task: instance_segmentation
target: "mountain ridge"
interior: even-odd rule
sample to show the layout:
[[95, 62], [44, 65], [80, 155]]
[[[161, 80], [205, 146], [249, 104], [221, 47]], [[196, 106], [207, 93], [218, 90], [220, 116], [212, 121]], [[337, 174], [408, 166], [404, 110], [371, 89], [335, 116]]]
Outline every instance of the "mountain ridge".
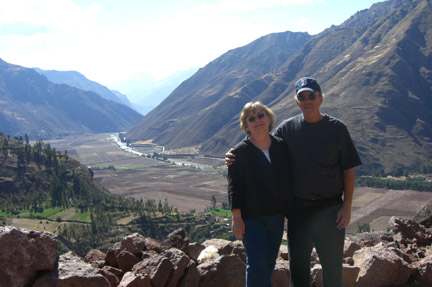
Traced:
[[44, 76], [32, 69], [10, 64], [0, 59], [0, 131], [13, 136], [26, 134], [33, 139], [44, 139], [66, 135], [77, 134], [122, 131], [130, 129], [142, 116], [125, 105], [106, 99], [91, 91], [85, 91], [63, 84], [56, 84], [51, 82]]
[[[303, 75], [316, 77], [325, 94], [322, 110], [344, 121], [349, 128], [364, 163], [359, 169], [365, 172], [375, 169], [396, 173], [406, 169], [417, 170], [432, 160], [432, 132], [431, 95], [432, 45], [430, 36], [432, 32], [432, 10], [430, 0], [392, 0], [374, 4], [368, 9], [360, 11], [338, 26], [332, 26], [319, 34], [312, 36], [286, 59], [275, 61], [274, 69], [263, 69], [261, 74], [246, 77], [249, 66], [241, 63], [241, 56], [256, 43], [253, 43], [228, 52], [209, 64], [180, 86], [156, 109], [141, 120], [127, 135], [130, 139], [147, 139], [170, 148], [198, 145], [202, 154], [220, 156], [244, 137], [238, 125], [238, 115], [245, 102], [259, 100], [271, 107], [277, 115], [278, 123], [301, 112], [294, 102], [294, 82]], [[213, 75], [213, 80], [228, 75], [224, 80], [205, 85], [199, 82], [199, 74]], [[275, 44], [265, 35], [262, 40], [268, 40], [271, 46], [267, 48], [268, 57], [276, 58], [271, 49]], [[238, 71], [237, 77], [245, 80], [240, 85], [231, 86], [237, 80], [233, 71]], [[201, 102], [190, 96], [198, 93], [202, 94]], [[214, 92], [214, 86], [225, 87], [218, 90], [219, 94]], [[229, 57], [236, 52], [240, 55], [234, 58]], [[260, 55], [258, 51], [249, 58]]]

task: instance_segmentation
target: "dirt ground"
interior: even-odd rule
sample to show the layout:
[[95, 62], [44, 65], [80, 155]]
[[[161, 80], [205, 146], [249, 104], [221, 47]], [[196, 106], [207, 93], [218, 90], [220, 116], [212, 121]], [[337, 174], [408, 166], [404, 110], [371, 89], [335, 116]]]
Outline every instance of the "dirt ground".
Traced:
[[[223, 159], [210, 159], [202, 157], [191, 159], [169, 159], [177, 162], [177, 165], [137, 155], [121, 150], [116, 143], [110, 140], [111, 134], [97, 134], [99, 135], [78, 136], [52, 141], [45, 141], [61, 151], [67, 150], [68, 154], [87, 166], [92, 166], [95, 174], [95, 179], [112, 193], [136, 198], [160, 200], [164, 202], [166, 198], [169, 204], [181, 211], [188, 211], [194, 208], [198, 213], [210, 206], [211, 195], [215, 195], [218, 205], [228, 201], [226, 190], [226, 179], [223, 174]], [[355, 189], [353, 203], [351, 224], [347, 228], [348, 234], [356, 231], [359, 224], [369, 223], [372, 231], [387, 230], [389, 217], [398, 216], [412, 218], [425, 206], [432, 200], [432, 192], [422, 192], [407, 190], [395, 190], [361, 187]], [[153, 149], [149, 148], [139, 151], [151, 154], [155, 151], [160, 151], [160, 147]], [[114, 166], [116, 170], [108, 169], [99, 169], [110, 166]], [[197, 164], [200, 168], [190, 167], [189, 164]]]

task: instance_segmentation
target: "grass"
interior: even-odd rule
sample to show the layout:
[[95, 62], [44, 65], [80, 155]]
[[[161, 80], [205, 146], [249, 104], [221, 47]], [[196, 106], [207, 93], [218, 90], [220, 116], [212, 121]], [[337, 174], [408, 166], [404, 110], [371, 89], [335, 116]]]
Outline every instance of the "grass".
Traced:
[[84, 212], [82, 213], [78, 213], [71, 217], [70, 220], [82, 221], [85, 222], [90, 220], [86, 220], [89, 218], [89, 212]]
[[216, 208], [212, 210], [211, 209], [210, 213], [220, 216], [227, 217], [231, 217], [232, 215], [232, 214], [231, 210], [228, 210], [220, 208]]
[[10, 212], [0, 212], [0, 215], [6, 217], [12, 217], [10, 216], [17, 217], [27, 218], [32, 217], [38, 217], [47, 218], [55, 214], [56, 214], [62, 210], [62, 208], [58, 207], [56, 208], [52, 208], [44, 209], [43, 212], [32, 212], [28, 209], [18, 211], [18, 214], [14, 214]]

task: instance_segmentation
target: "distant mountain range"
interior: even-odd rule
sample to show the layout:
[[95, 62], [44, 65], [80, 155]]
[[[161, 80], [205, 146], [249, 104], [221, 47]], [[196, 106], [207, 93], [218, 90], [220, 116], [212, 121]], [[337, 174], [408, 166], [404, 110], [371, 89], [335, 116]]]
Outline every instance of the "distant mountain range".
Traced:
[[94, 81], [89, 80], [85, 76], [80, 73], [76, 71], [66, 71], [48, 70], [44, 70], [37, 68], [32, 68], [46, 77], [50, 81], [57, 84], [65, 84], [79, 89], [85, 91], [92, 91], [98, 94], [104, 98], [110, 100], [129, 106], [131, 106], [129, 99], [124, 95], [117, 91], [113, 91], [102, 85]]
[[219, 157], [244, 137], [239, 127], [238, 116], [245, 103], [258, 100], [270, 106], [275, 112], [279, 122], [300, 112], [294, 101], [294, 82], [302, 76], [312, 76], [318, 80], [325, 94], [322, 111], [339, 118], [346, 123], [364, 162], [359, 171], [381, 170], [387, 172], [399, 172], [405, 169], [418, 170], [432, 162], [432, 7], [430, 0], [391, 0], [374, 4], [370, 8], [356, 13], [339, 26], [333, 26], [314, 36], [304, 33], [287, 32], [267, 35], [243, 47], [229, 51], [200, 70], [174, 90], [161, 104], [150, 112], [132, 129], [127, 133], [127, 137], [134, 140], [152, 140], [156, 143], [171, 148], [198, 146], [203, 154]]
[[[32, 69], [10, 64], [0, 59], [0, 132], [14, 136], [22, 136], [26, 134], [32, 139], [44, 139], [74, 134], [112, 132], [129, 130], [141, 119], [141, 115], [126, 105], [106, 99], [94, 92], [80, 89], [64, 84], [56, 84], [50, 81], [43, 75]], [[75, 77], [80, 77], [78, 73], [69, 73]]]
[[132, 103], [133, 107], [142, 114], [145, 115], [158, 105], [176, 89], [182, 82], [194, 74], [199, 68], [192, 68], [185, 71], [178, 71], [162, 79], [156, 79], [148, 75], [142, 74], [138, 74], [127, 80], [120, 83], [115, 84], [119, 89], [124, 92]]

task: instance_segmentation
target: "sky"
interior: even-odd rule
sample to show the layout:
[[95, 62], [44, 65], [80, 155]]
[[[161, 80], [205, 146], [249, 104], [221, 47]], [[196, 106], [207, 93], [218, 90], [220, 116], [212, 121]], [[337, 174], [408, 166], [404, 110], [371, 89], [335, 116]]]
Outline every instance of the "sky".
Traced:
[[16, 0], [0, 0], [0, 58], [9, 63], [31, 68], [36, 67], [47, 70], [78, 71], [90, 79], [113, 89], [118, 84], [139, 75], [147, 75], [157, 79], [164, 78], [177, 71], [203, 67], [229, 50], [243, 46], [265, 35], [286, 31], [305, 32], [314, 35], [333, 25], [339, 25], [360, 10], [367, 9], [373, 4], [384, 0], [192, 0]]

